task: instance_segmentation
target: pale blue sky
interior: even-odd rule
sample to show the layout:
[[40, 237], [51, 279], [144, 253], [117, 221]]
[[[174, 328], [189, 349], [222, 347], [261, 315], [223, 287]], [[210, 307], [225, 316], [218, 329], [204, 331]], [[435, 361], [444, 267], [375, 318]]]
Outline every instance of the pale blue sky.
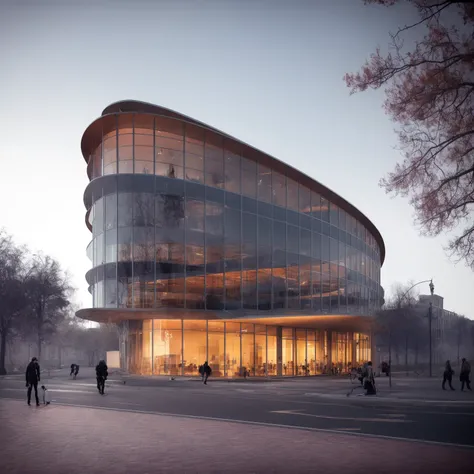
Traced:
[[388, 295], [394, 282], [418, 281], [433, 277], [437, 293], [445, 297], [445, 307], [474, 318], [474, 274], [462, 264], [451, 263], [442, 248], [447, 237], [432, 239], [420, 237], [413, 225], [413, 211], [403, 198], [391, 199], [378, 186], [378, 181], [400, 158], [392, 123], [382, 110], [383, 92], [368, 92], [351, 97], [342, 80], [344, 73], [357, 70], [376, 45], [387, 46], [388, 32], [409, 21], [410, 10], [366, 7], [358, 0], [296, 1], [77, 1], [0, 1], [1, 121], [0, 223], [21, 242], [55, 256], [72, 275], [80, 307], [92, 305], [84, 276], [90, 265], [84, 251], [91, 237], [84, 223], [83, 193], [88, 181], [80, 147], [81, 134], [109, 103], [124, 99], [135, 99], [163, 105], [214, 126], [294, 166], [341, 194], [370, 218], [383, 234], [388, 254], [382, 270], [382, 282]]

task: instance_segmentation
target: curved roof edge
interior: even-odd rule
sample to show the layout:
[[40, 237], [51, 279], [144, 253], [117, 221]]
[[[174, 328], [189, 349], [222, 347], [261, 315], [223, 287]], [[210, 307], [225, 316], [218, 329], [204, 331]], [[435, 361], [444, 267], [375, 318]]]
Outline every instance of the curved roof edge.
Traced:
[[[377, 241], [380, 249], [380, 254], [381, 266], [384, 263], [386, 251], [384, 241], [380, 232], [370, 219], [357, 208], [338, 194], [308, 175], [272, 156], [222, 131], [190, 117], [167, 108], [142, 101], [132, 100], [122, 100], [111, 104], [102, 111], [101, 117], [112, 114], [119, 113], [148, 113], [186, 121], [187, 122], [204, 128], [236, 142], [264, 157], [268, 158], [271, 162], [277, 164], [281, 168], [285, 168], [285, 173], [288, 177], [288, 169], [290, 177], [300, 183], [305, 183], [311, 189], [321, 194], [330, 201], [336, 204], [361, 222], [366, 226]], [[84, 152], [85, 138], [91, 128], [100, 118], [89, 125], [83, 135], [81, 142], [81, 149], [85, 160], [88, 161]], [[312, 185], [316, 184], [316, 190]]]

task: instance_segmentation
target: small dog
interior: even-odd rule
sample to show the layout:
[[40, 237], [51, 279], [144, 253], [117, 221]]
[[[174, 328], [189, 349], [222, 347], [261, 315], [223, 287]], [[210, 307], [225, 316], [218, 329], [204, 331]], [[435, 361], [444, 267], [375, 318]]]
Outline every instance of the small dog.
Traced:
[[45, 405], [49, 405], [51, 402], [51, 397], [50, 393], [47, 388], [43, 385], [42, 384], [41, 388], [43, 391], [43, 402]]

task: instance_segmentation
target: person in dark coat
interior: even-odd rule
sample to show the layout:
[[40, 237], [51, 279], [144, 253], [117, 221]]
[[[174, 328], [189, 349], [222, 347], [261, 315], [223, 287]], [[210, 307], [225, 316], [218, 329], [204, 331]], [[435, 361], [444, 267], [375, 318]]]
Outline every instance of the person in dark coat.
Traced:
[[204, 376], [203, 383], [206, 384], [207, 384], [207, 380], [210, 375], [211, 375], [212, 371], [212, 370], [207, 361], [205, 361], [202, 367]]
[[449, 360], [447, 360], [445, 365], [445, 369], [443, 375], [442, 389], [445, 390], [445, 386], [446, 382], [447, 381], [451, 390], [455, 390], [452, 385], [452, 377], [454, 373]]
[[105, 381], [107, 380], [108, 374], [108, 368], [104, 360], [101, 360], [97, 366], [96, 367], [96, 373], [97, 387], [100, 394], [104, 395]]
[[28, 365], [26, 369], [26, 386], [28, 387], [27, 394], [27, 402], [30, 406], [31, 398], [31, 394], [33, 387], [35, 392], [36, 405], [39, 406], [38, 388], [38, 384], [40, 381], [40, 367], [37, 358], [33, 357], [31, 361]]
[[71, 367], [70, 376], [74, 376], [74, 378], [75, 380], [79, 371], [79, 365], [72, 363], [70, 369]]
[[463, 357], [460, 372], [461, 391], [465, 390], [464, 389], [465, 384], [469, 390], [472, 390], [470, 386], [470, 374], [471, 368], [469, 362], [464, 358]]

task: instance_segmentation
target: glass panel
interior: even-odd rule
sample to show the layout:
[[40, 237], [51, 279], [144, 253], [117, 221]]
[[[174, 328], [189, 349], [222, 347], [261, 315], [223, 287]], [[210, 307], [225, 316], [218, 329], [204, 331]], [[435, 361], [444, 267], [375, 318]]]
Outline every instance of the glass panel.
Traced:
[[321, 204], [320, 195], [312, 191], [311, 196], [311, 202], [312, 216], [318, 219], [321, 219]]
[[93, 205], [94, 212], [93, 235], [96, 236], [104, 232], [104, 198], [99, 198]]
[[339, 209], [335, 204], [331, 203], [330, 208], [330, 224], [334, 225], [335, 226], [339, 226]]
[[117, 261], [117, 229], [112, 229], [107, 231], [106, 231], [105, 254], [106, 255], [105, 259], [106, 263], [112, 263]]
[[188, 124], [186, 126], [185, 150], [186, 156], [186, 180], [204, 183], [204, 147], [205, 135], [203, 130]]
[[258, 199], [265, 202], [270, 203], [272, 202], [272, 177], [271, 170], [261, 165], [258, 165]]
[[133, 114], [121, 114], [118, 118], [118, 167], [119, 173], [133, 173]]
[[115, 174], [117, 170], [117, 137], [112, 135], [111, 137], [104, 140], [103, 145], [104, 174], [105, 175], [111, 174]]
[[272, 170], [272, 184], [273, 204], [283, 207], [286, 207], [286, 197], [287, 193], [286, 186], [286, 177], [283, 175]]
[[309, 189], [304, 186], [300, 184], [299, 187], [299, 211], [306, 214], [311, 215], [311, 194]]
[[267, 371], [268, 375], [277, 375], [277, 363], [278, 359], [277, 354], [277, 337], [276, 328], [272, 327], [267, 327], [267, 356], [268, 364]]
[[321, 219], [326, 222], [329, 222], [329, 203], [326, 199], [321, 196], [321, 207], [320, 205], [321, 213]]
[[258, 283], [259, 297], [258, 304], [259, 310], [270, 310], [272, 305], [272, 222], [270, 219], [259, 217], [258, 234], [258, 265], [259, 269], [258, 274]]
[[307, 333], [307, 375], [314, 375], [318, 373], [316, 365], [316, 345], [315, 341], [316, 337], [316, 332], [313, 330], [308, 330]]
[[256, 198], [257, 196], [257, 166], [256, 162], [250, 160], [243, 157], [241, 161], [242, 169], [242, 194], [249, 197]]
[[155, 259], [154, 230], [155, 229], [151, 228], [135, 227], [133, 237], [134, 241], [133, 252], [134, 264], [133, 273], [134, 277], [133, 304], [135, 308], [153, 308], [155, 296], [155, 277], [154, 279]]
[[207, 359], [207, 336], [206, 321], [184, 321], [184, 361], [184, 375], [199, 375], [199, 366], [203, 364]]
[[154, 226], [155, 218], [155, 202], [153, 194], [147, 193], [134, 193], [133, 198], [133, 218], [134, 226], [145, 227], [149, 227]]
[[133, 225], [133, 193], [118, 193], [118, 226], [120, 227], [125, 226], [129, 226]]
[[298, 183], [290, 179], [287, 179], [287, 207], [292, 210], [297, 211], [298, 211], [299, 206], [298, 189]]
[[243, 302], [244, 308], [257, 309], [257, 279], [256, 275], [257, 257], [257, 216], [244, 213], [242, 216], [243, 220], [242, 225], [242, 262], [244, 271], [242, 273], [242, 280]]
[[225, 261], [226, 273], [225, 280], [226, 294], [225, 298], [226, 304], [226, 310], [241, 309], [241, 212], [226, 207], [225, 212]]
[[[134, 131], [136, 135], [147, 135], [153, 137], [154, 129], [154, 116], [147, 114], [136, 114], [134, 118]], [[153, 144], [153, 138], [151, 142]]]
[[182, 151], [173, 150], [157, 146], [155, 150], [155, 175], [164, 176], [171, 178], [176, 178], [183, 179], [184, 175], [184, 171], [183, 164], [184, 166], [183, 152]]
[[154, 335], [153, 339], [154, 375], [182, 375], [182, 320], [153, 320]]
[[215, 136], [214, 134], [208, 133], [206, 137], [205, 152], [205, 181], [206, 185], [220, 188], [224, 188], [224, 164], [223, 157], [222, 140]]
[[240, 342], [240, 323], [226, 323], [226, 375], [229, 377], [235, 377], [240, 376], [241, 359], [240, 355], [241, 351]]
[[109, 230], [117, 227], [117, 196], [115, 193], [105, 196], [105, 230]]
[[240, 156], [236, 155], [229, 151], [224, 150], [225, 164], [225, 190], [240, 194], [241, 190], [240, 179], [241, 173], [241, 169]]
[[241, 375], [255, 375], [255, 338], [254, 333], [246, 332], [246, 329], [242, 328], [242, 371]]
[[308, 370], [307, 367], [308, 365], [306, 351], [306, 329], [297, 329], [296, 332], [296, 376], [304, 376], [308, 374]]
[[313, 261], [312, 266], [312, 272], [311, 276], [312, 280], [311, 285], [312, 283], [312, 304], [313, 310], [317, 311], [321, 311], [321, 282], [322, 284], [321, 277], [321, 268], [320, 261]]
[[[170, 118], [162, 117], [155, 117], [155, 140], [159, 141], [164, 138], [172, 139], [178, 141], [183, 141], [183, 126], [182, 122]], [[188, 127], [192, 127], [189, 124]]]
[[224, 344], [224, 340], [225, 336], [224, 331], [224, 322], [208, 321], [208, 362], [212, 370], [212, 375], [218, 377], [224, 376], [224, 365], [225, 361]]
[[112, 279], [106, 279], [105, 282], [105, 308], [117, 308], [117, 282], [115, 274], [116, 270], [116, 265], [112, 265], [110, 269], [110, 274], [111, 272]]
[[275, 221], [273, 223], [273, 309], [286, 308], [287, 300], [287, 289], [286, 266], [286, 224]]
[[94, 151], [91, 156], [92, 164], [92, 174], [91, 179], [94, 179], [98, 177], [102, 176], [102, 145], [100, 144]]

